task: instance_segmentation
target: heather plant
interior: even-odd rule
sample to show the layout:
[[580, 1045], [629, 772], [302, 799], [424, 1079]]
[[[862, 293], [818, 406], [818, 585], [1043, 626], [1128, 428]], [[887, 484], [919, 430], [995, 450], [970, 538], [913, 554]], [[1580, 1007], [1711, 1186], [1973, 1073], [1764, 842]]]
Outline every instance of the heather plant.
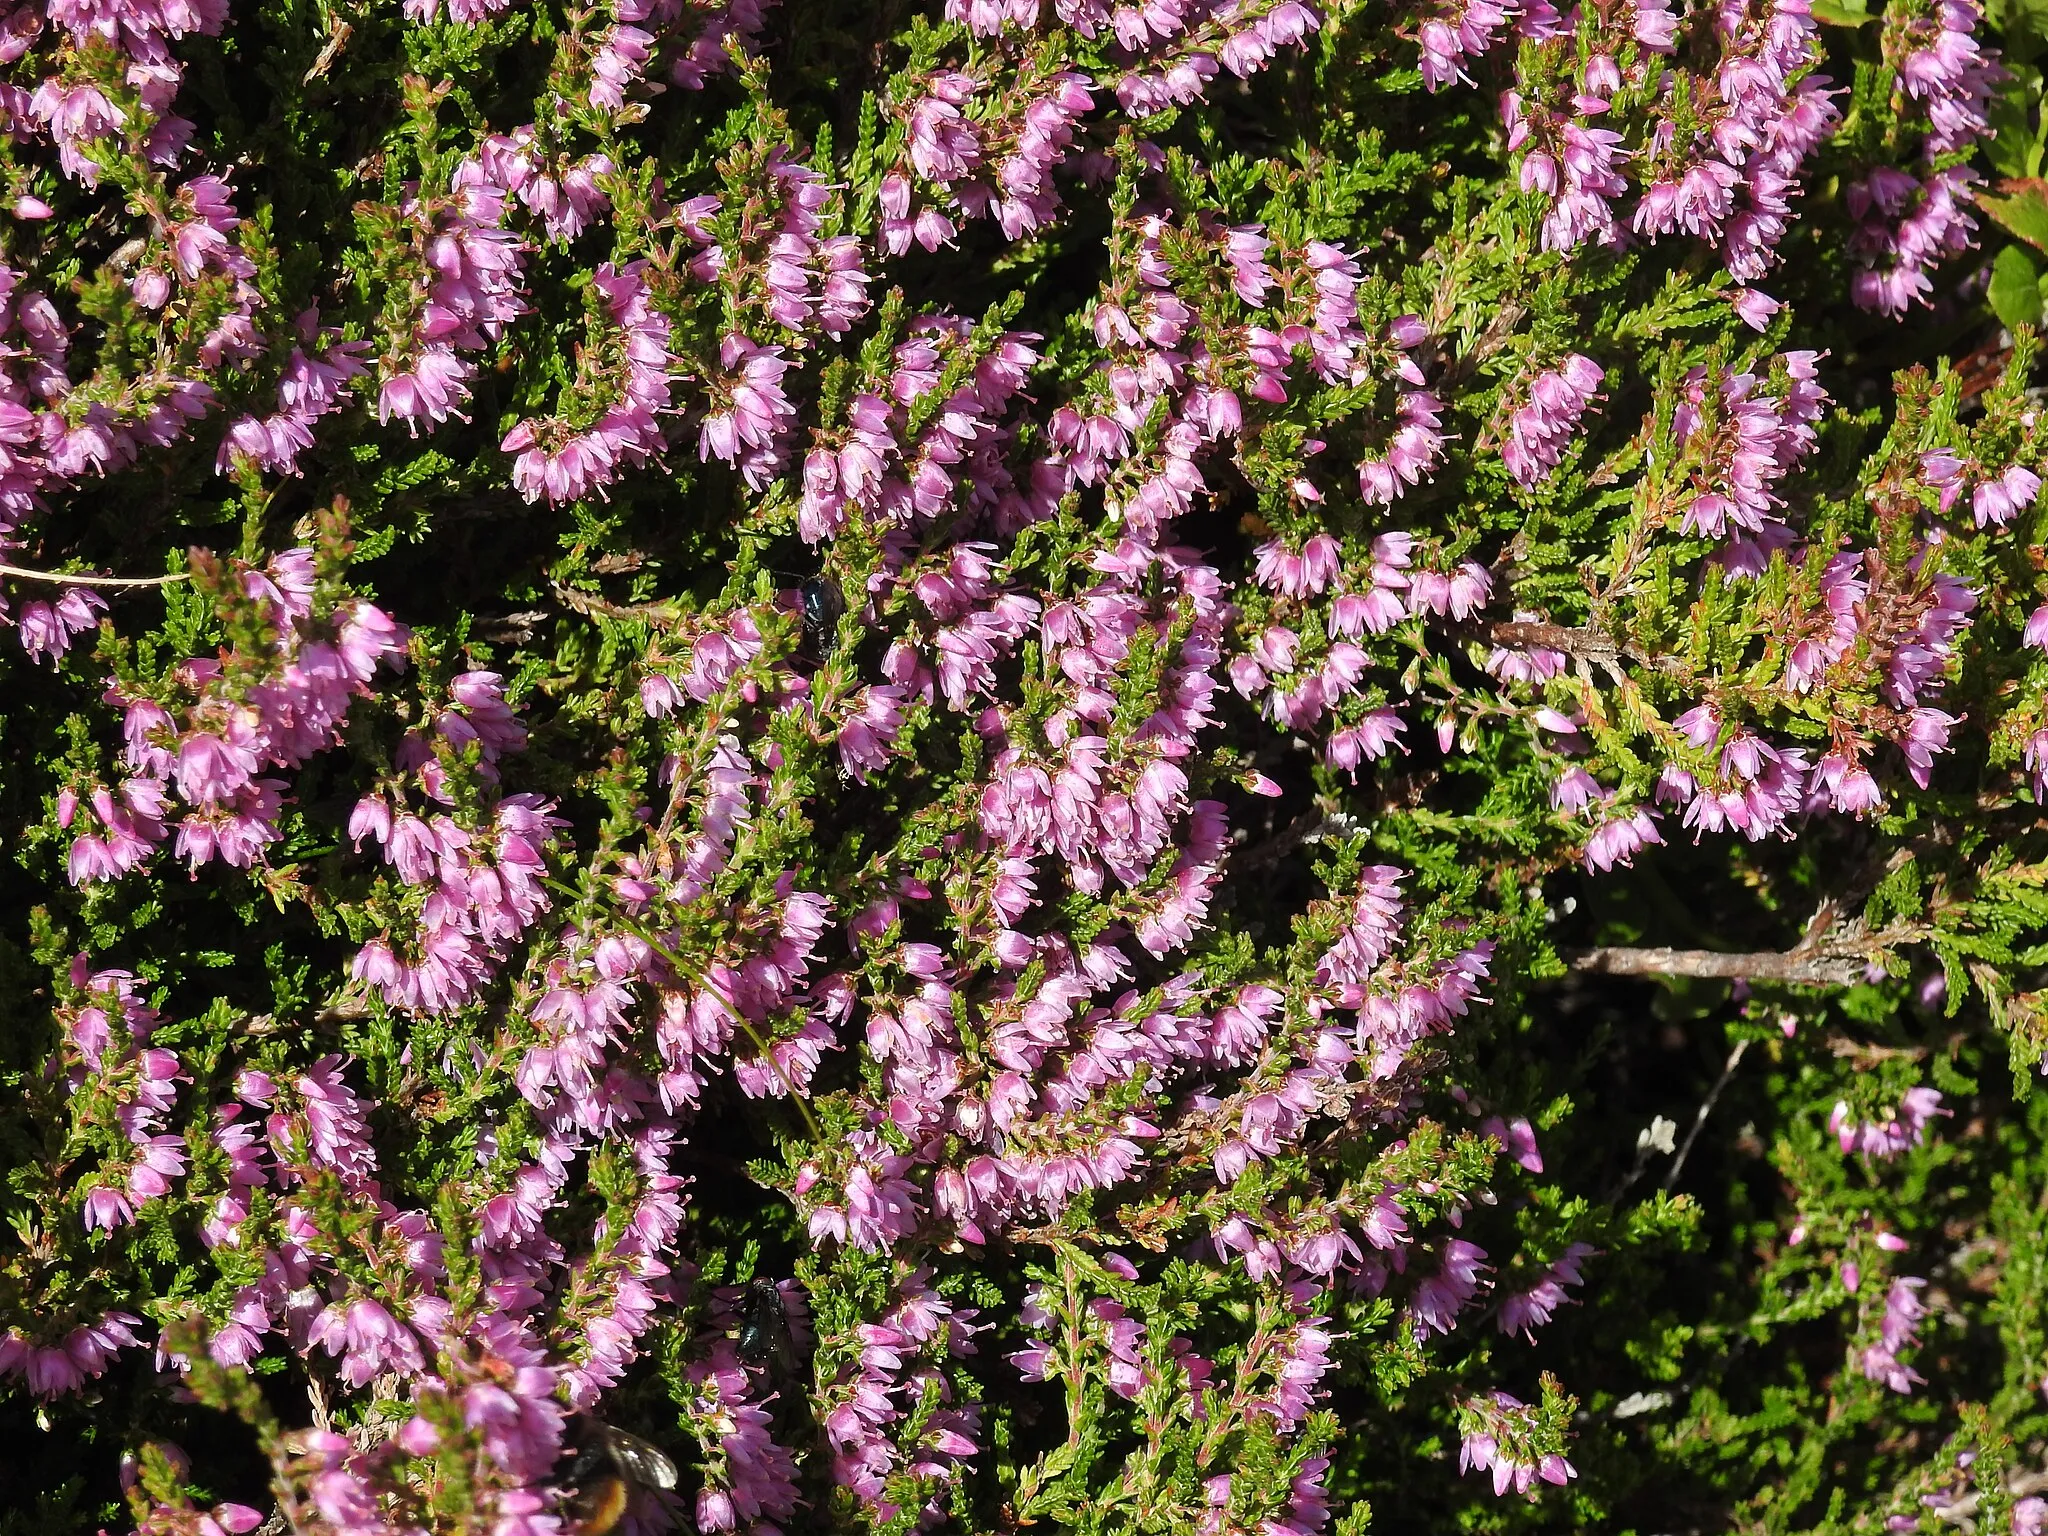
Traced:
[[2048, 246], [2039, 7], [1839, 0], [1474, 0], [1401, 9], [1301, 0], [734, 1], [49, 0], [0, 10], [0, 1122], [0, 1533], [568, 1536], [634, 1532], [1984, 1531], [2048, 1530], [2048, 527], [2035, 387]]

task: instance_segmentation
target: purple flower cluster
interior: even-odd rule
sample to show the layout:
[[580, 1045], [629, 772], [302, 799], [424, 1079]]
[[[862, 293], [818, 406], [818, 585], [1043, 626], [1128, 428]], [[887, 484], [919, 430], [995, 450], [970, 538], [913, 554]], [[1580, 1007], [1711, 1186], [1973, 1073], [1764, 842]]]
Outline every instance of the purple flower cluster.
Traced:
[[[349, 828], [358, 845], [365, 836], [381, 844], [385, 861], [402, 886], [417, 894], [416, 930], [400, 938], [387, 934], [366, 942], [353, 961], [353, 974], [377, 988], [389, 1004], [414, 1013], [434, 1014], [459, 1006], [491, 978], [507, 950], [550, 905], [541, 883], [559, 822], [551, 803], [532, 793], [497, 798], [488, 815], [467, 826], [446, 811], [432, 810], [424, 817], [392, 806], [403, 803], [403, 787], [396, 784], [358, 803]], [[499, 682], [493, 674], [471, 674], [456, 681], [482, 691]], [[443, 735], [448, 720], [469, 722], [464, 712], [450, 709], [437, 724]], [[399, 903], [412, 916], [413, 901]]]
[[[22, 273], [0, 262], [0, 335], [10, 338], [0, 370], [0, 559], [24, 548], [25, 525], [45, 500], [82, 481], [113, 472], [182, 438], [220, 400], [219, 376], [249, 363], [267, 348], [254, 320], [259, 301], [255, 266], [240, 240], [242, 224], [228, 184], [212, 174], [174, 180], [193, 132], [193, 124], [168, 112], [184, 72], [170, 45], [181, 36], [219, 32], [227, 7], [212, 0], [131, 4], [56, 3], [47, 9], [47, 23], [62, 40], [58, 69], [27, 94], [12, 88], [3, 110], [10, 137], [25, 149], [45, 142], [54, 146], [60, 174], [90, 189], [107, 177], [128, 192], [130, 216], [142, 216], [118, 303], [131, 354], [151, 361], [130, 375], [72, 352], [91, 333], [66, 321], [46, 294], [22, 288]], [[92, 626], [95, 598], [73, 591], [52, 604], [32, 601], [15, 618], [30, 654], [62, 655], [72, 634]], [[26, 53], [46, 24], [34, 11], [20, 7], [10, 16], [2, 51], [10, 62]], [[52, 216], [48, 203], [26, 194], [13, 200], [12, 218], [33, 223]], [[284, 411], [319, 413], [314, 398], [332, 385], [324, 379], [293, 384], [302, 401]]]
[[412, 283], [394, 289], [379, 331], [384, 339], [377, 362], [379, 419], [402, 419], [414, 432], [462, 415], [474, 369], [462, 354], [479, 352], [525, 309], [520, 292], [522, 241], [505, 226], [512, 188], [523, 183], [524, 162], [517, 155], [478, 155], [456, 165], [444, 189], [410, 184], [397, 208], [381, 210], [390, 225], [387, 239], [404, 245], [417, 275]]
[[[1108, 167], [1105, 138], [1089, 120], [1100, 100], [1111, 99], [1134, 120], [1201, 100], [1221, 74], [1243, 80], [1262, 71], [1280, 51], [1298, 46], [1322, 25], [1316, 10], [1298, 0], [1156, 0], [1142, 8], [1085, 0], [1052, 0], [1048, 19], [1039, 0], [946, 0], [945, 16], [964, 23], [983, 44], [966, 68], [937, 68], [917, 81], [912, 95], [890, 107], [904, 131], [902, 154], [882, 180], [882, 243], [891, 254], [903, 254], [914, 244], [932, 252], [958, 234], [952, 215], [993, 219], [1013, 241], [1053, 222], [1062, 201], [1056, 178], [1063, 172], [1085, 181], [1100, 180]], [[1100, 74], [1040, 61], [1074, 56], [1075, 46], [1098, 39], [1115, 44], [1116, 68]]]
[[[707, 1356], [691, 1365], [687, 1376], [693, 1391], [683, 1408], [706, 1453], [694, 1514], [698, 1531], [775, 1530], [795, 1513], [799, 1502], [794, 1461], [789, 1451], [771, 1437], [771, 1393], [764, 1393], [722, 1334], [711, 1342]], [[791, 1296], [784, 1305], [798, 1305]]]
[[602, 266], [592, 280], [605, 305], [598, 332], [582, 354], [583, 373], [575, 383], [572, 412], [552, 419], [522, 421], [505, 435], [500, 448], [515, 456], [512, 482], [529, 501], [543, 499], [553, 504], [577, 500], [608, 485], [626, 468], [659, 456], [666, 445], [659, 417], [670, 410], [671, 389], [668, 317], [651, 307], [641, 263], [619, 270]]
[[1560, 1486], [1577, 1476], [1575, 1467], [1558, 1452], [1539, 1449], [1541, 1435], [1537, 1411], [1508, 1393], [1496, 1391], [1460, 1404], [1460, 1415], [1464, 1425], [1459, 1461], [1461, 1471], [1491, 1472], [1495, 1495], [1503, 1496], [1511, 1489], [1526, 1494], [1538, 1480]]
[[[1617, 247], [1683, 233], [1712, 246], [1736, 285], [1755, 283], [1776, 263], [1805, 167], [1840, 119], [1839, 95], [1822, 73], [1819, 30], [1805, 0], [1734, 0], [1684, 17], [1660, 0], [1633, 0], [1585, 31], [1544, 0], [1473, 0], [1425, 14], [1418, 31], [1424, 81], [1433, 91], [1461, 79], [1486, 56], [1518, 46], [1515, 85], [1500, 98], [1510, 149], [1520, 155], [1521, 189], [1550, 199], [1543, 242], [1558, 251], [1593, 242]], [[1970, 0], [1946, 0], [1933, 8], [1886, 12], [1883, 51], [1907, 109], [1906, 136], [1921, 139], [1921, 162], [1911, 169], [1877, 164], [1847, 186], [1847, 205], [1857, 224], [1854, 302], [1892, 315], [1931, 297], [1933, 267], [1968, 247], [1977, 224], [1967, 210], [1976, 176], [1952, 158], [1989, 135], [1986, 109], [2005, 71], [1976, 38], [1982, 15]], [[1738, 285], [1731, 300], [1745, 320], [1760, 327], [1779, 306], [1767, 296]]]
[[1970, 248], [1977, 223], [1970, 210], [1975, 175], [1964, 166], [1928, 170], [1921, 177], [1891, 166], [1878, 166], [1847, 188], [1846, 205], [1858, 224], [1856, 248], [1862, 264], [1853, 281], [1852, 292], [1858, 305], [1889, 315], [1903, 315], [1914, 301], [1926, 303], [1933, 290], [1931, 272], [1942, 262]]
[[[181, 1082], [190, 1078], [176, 1053], [150, 1041], [161, 1020], [140, 995], [138, 977], [121, 970], [91, 971], [83, 955], [71, 965], [68, 997], [60, 1012], [62, 1042], [49, 1070], [67, 1102], [73, 1128], [61, 1172], [70, 1184], [69, 1200], [83, 1229], [109, 1231], [135, 1223], [143, 1207], [170, 1194], [187, 1172], [190, 1154], [184, 1137], [167, 1128]], [[141, 1318], [111, 1308], [92, 1318], [63, 1319], [46, 1342], [10, 1330], [0, 1334], [0, 1382], [19, 1376], [35, 1396], [47, 1398], [74, 1391], [103, 1373], [119, 1350], [140, 1344]]]
[[1582, 414], [1595, 397], [1604, 372], [1588, 358], [1574, 354], [1557, 368], [1540, 374], [1529, 384], [1527, 402], [1512, 414], [1501, 454], [1511, 476], [1525, 488], [1535, 485], [1559, 463], [1575, 434]]
[[1789, 708], [1822, 693], [1856, 700], [1836, 711], [1825, 751], [1772, 738], [1753, 693], [1739, 706], [1710, 685], [1705, 699], [1640, 737], [1661, 761], [1646, 804], [1625, 786], [1609, 786], [1581, 760], [1598, 754], [1592, 726], [1610, 707], [1593, 689], [1563, 681], [1559, 652], [1498, 648], [1487, 663], [1509, 697], [1526, 688], [1536, 695], [1526, 707], [1538, 741], [1557, 759], [1551, 804], [1564, 816], [1590, 825], [1583, 857], [1593, 870], [1626, 863], [1643, 846], [1663, 842], [1660, 819], [1674, 809], [1696, 836], [1733, 830], [1752, 840], [1790, 836], [1796, 819], [1823, 810], [1862, 817], [1884, 804], [1874, 749], [1882, 742], [1895, 746], [1906, 777], [1924, 788], [1958, 721], [1937, 703], [1978, 605], [1977, 589], [1939, 566], [1950, 534], [1938, 519], [1966, 504], [1979, 527], [1996, 531], [2033, 502], [2039, 479], [1988, 426], [1963, 444], [1902, 457], [1894, 471], [1924, 524], [1904, 550], [1801, 548], [1777, 487], [1811, 451], [1822, 403], [1813, 354], [1792, 352], [1764, 371], [1724, 375], [1716, 389], [1698, 370], [1687, 378], [1670, 420], [1678, 455], [1662, 480], [1681, 533], [1737, 534], [1708, 557], [1734, 577], [1759, 577], [1776, 557], [1803, 566], [1788, 600], [1775, 604], [1769, 621], [1779, 666], [1772, 683]]
[[833, 1452], [832, 1476], [879, 1520], [896, 1519], [912, 1498], [920, 1527], [943, 1519], [947, 1494], [979, 1447], [980, 1417], [975, 1404], [961, 1401], [941, 1366], [946, 1359], [974, 1354], [975, 1311], [953, 1307], [930, 1288], [927, 1274], [913, 1273], [892, 1289], [892, 1306], [877, 1322], [860, 1324], [842, 1347], [852, 1359], [819, 1396], [822, 1423]]
[[1901, 1353], [1918, 1345], [1916, 1327], [1929, 1310], [1919, 1296], [1927, 1281], [1912, 1277], [1896, 1278], [1887, 1290], [1877, 1340], [1860, 1351], [1857, 1363], [1867, 1379], [1885, 1384], [1890, 1390], [1904, 1394], [1925, 1380], [1898, 1359]]
[[176, 852], [195, 870], [216, 859], [233, 867], [249, 867], [280, 834], [278, 820], [288, 785], [268, 772], [294, 769], [333, 744], [354, 700], [367, 695], [380, 664], [403, 665], [405, 632], [369, 602], [318, 593], [313, 551], [301, 548], [276, 557], [260, 569], [243, 562], [213, 573], [221, 600], [253, 637], [252, 646], [217, 659], [190, 658], [150, 685], [110, 678], [107, 701], [124, 710], [125, 777], [117, 788], [93, 784], [68, 787], [58, 803], [58, 822], [68, 829], [80, 809], [89, 809], [93, 824], [73, 841], [68, 864], [74, 884], [112, 879], [147, 862], [176, 826]]
[[1925, 1141], [1928, 1127], [1935, 1119], [1953, 1113], [1941, 1106], [1941, 1092], [1922, 1086], [1906, 1091], [1895, 1111], [1877, 1119], [1857, 1121], [1847, 1101], [1838, 1101], [1829, 1116], [1828, 1127], [1838, 1138], [1843, 1155], [1857, 1153], [1879, 1160], [1888, 1160]]
[[1975, 35], [1983, 17], [1972, 0], [1942, 0], [1925, 12], [1888, 11], [1883, 42], [1885, 57], [1911, 110], [1906, 128], [1923, 134], [1921, 163], [1910, 169], [1879, 165], [1847, 189], [1847, 208], [1859, 225], [1854, 247], [1862, 265], [1851, 290], [1858, 305], [1890, 315], [1903, 314], [1912, 302], [1927, 302], [1932, 291], [1931, 271], [1947, 258], [1968, 248], [1977, 225], [1970, 211], [1978, 176], [1953, 158], [1989, 135], [1987, 112], [1994, 88], [2007, 77], [1994, 51], [1982, 48]]
[[1533, 1341], [1534, 1330], [1547, 1324], [1558, 1307], [1567, 1301], [1566, 1288], [1584, 1284], [1580, 1266], [1584, 1260], [1595, 1255], [1596, 1250], [1586, 1243], [1573, 1243], [1548, 1267], [1540, 1280], [1528, 1290], [1510, 1295], [1503, 1299], [1497, 1321], [1500, 1331], [1505, 1334], [1519, 1333]]
[[[980, 1318], [940, 1256], [1031, 1252], [1012, 1379], [1129, 1421], [1269, 1437], [1292, 1459], [1284, 1490], [1202, 1466], [1196, 1530], [1306, 1536], [1328, 1521], [1321, 1400], [1344, 1351], [1341, 1303], [1379, 1297], [1418, 1354], [1492, 1314], [1505, 1349], [1551, 1322], [1597, 1250], [1558, 1229], [1517, 1256], [1467, 1220], [1544, 1157], [1512, 1106], [1460, 1137], [1421, 1117], [1433, 1046], [1484, 999], [1495, 947], [1330, 818], [1325, 890], [1269, 948], [1241, 939], [1223, 884], [1232, 852], [1306, 776], [1322, 795], [1400, 752], [1433, 770], [1505, 722], [1549, 778], [1548, 853], [1606, 871], [1683, 826], [1761, 841], [1809, 814], [1873, 812], [1883, 746], [1923, 788], [1956, 720], [1938, 706], [1981, 594], [1944, 566], [1957, 507], [1993, 538], [2036, 502], [2040, 479], [2004, 423], [1875, 466], [1869, 490], [1898, 535], [1832, 548], [1795, 511], [1828, 402], [1814, 351], [1699, 351], [1669, 374], [1639, 438], [1638, 524], [1580, 631], [1517, 608], [1518, 546], [1430, 521], [1464, 458], [1493, 449], [1524, 492], [1566, 464], [1610, 375], [1554, 337], [1513, 339], [1477, 412], [1462, 387], [1463, 319], [1371, 269], [1361, 240], [1282, 206], [1268, 224], [1233, 222], [1185, 197], [1185, 165], [1126, 128], [1258, 72], [1326, 24], [1300, 0], [952, 0], [862, 138], [863, 187], [823, 148], [799, 151], [766, 100], [720, 146], [718, 191], [684, 196], [630, 135], [656, 94], [738, 68], [752, 94], [765, 4], [616, 0], [565, 25], [549, 77], [559, 116], [438, 146], [390, 199], [358, 210], [380, 260], [372, 342], [306, 308], [286, 333], [257, 330], [258, 241], [218, 179], [166, 180], [182, 153], [166, 39], [223, 25], [211, 10], [53, 8], [58, 24], [123, 51], [144, 107], [129, 115], [67, 54], [33, 116], [73, 178], [146, 176], [151, 224], [123, 301], [163, 342], [120, 390], [71, 381], [72, 330], [49, 298], [0, 281], [0, 556], [25, 548], [39, 499], [122, 465], [232, 399], [216, 463], [255, 499], [351, 411], [431, 437], [524, 360], [520, 320], [584, 249], [582, 340], [545, 415], [530, 394], [489, 426], [522, 497], [555, 510], [604, 494], [693, 441], [708, 484], [744, 483], [749, 562], [779, 538], [819, 570], [800, 590], [745, 566], [722, 594], [634, 607], [641, 648], [606, 647], [617, 754], [590, 791], [610, 814], [574, 856], [558, 770], [518, 715], [534, 674], [421, 641], [348, 587], [333, 548], [193, 568], [224, 643], [169, 667], [118, 648], [119, 772], [76, 770], [55, 804], [76, 885], [115, 881], [174, 843], [193, 871], [244, 870], [354, 946], [343, 999], [474, 1116], [442, 1209], [406, 1193], [360, 1068], [329, 1045], [237, 1058], [196, 1087], [125, 972], [78, 969], [52, 1084], [87, 1150], [69, 1167], [80, 1242], [127, 1242], [152, 1203], [186, 1197], [223, 1275], [187, 1367], [313, 1358], [388, 1430], [294, 1436], [277, 1471], [310, 1530], [373, 1536], [425, 1529], [424, 1489], [460, 1486], [501, 1536], [558, 1536], [572, 1516], [557, 1470], [569, 1428], [657, 1356], [695, 1444], [694, 1510], [643, 1494], [631, 1520], [772, 1532], [804, 1509], [789, 1379], [749, 1358], [741, 1293], [704, 1283], [684, 1235], [702, 1116], [743, 1107], [790, 1125], [776, 1182], [833, 1297], [812, 1337], [799, 1286], [777, 1292], [816, 1368], [810, 1406], [840, 1505], [907, 1530], [951, 1519], [990, 1440]], [[1566, 16], [1543, 0], [1474, 0], [1423, 14], [1415, 37], [1432, 90], [1515, 54], [1501, 110], [1542, 260], [1565, 267], [1683, 235], [1718, 254], [1711, 313], [1769, 330], [1778, 302], [1750, 287], [1776, 261], [1804, 169], [1838, 114], [1804, 0], [1735, 0], [1686, 14], [1651, 0]], [[956, 241], [1026, 242], [1108, 184], [1107, 278], [1061, 338], [879, 297], [888, 275]], [[1902, 308], [1967, 232], [1962, 171], [1874, 168], [1846, 189], [1885, 307]], [[1971, 145], [1995, 74], [1965, 4], [1887, 32], [1932, 157]], [[1464, 1402], [1461, 1465], [1520, 1493], [1575, 1477], [1551, 1387], [1539, 1408], [1497, 1391]], [[1711, 596], [1756, 619], [1743, 669], [1625, 634], [1616, 603], [1698, 569]], [[50, 1397], [96, 1375], [142, 1324], [107, 1304], [0, 1337], [0, 1367]], [[337, 795], [346, 895], [318, 907], [278, 859], [312, 764], [347, 734], [364, 745]], [[943, 790], [838, 866], [800, 850], [831, 784], [857, 809], [916, 779]], [[1891, 1114], [1829, 1121], [1845, 1152], [1893, 1158], [1947, 1111], [1918, 1087]], [[105, 606], [82, 586], [14, 614], [31, 655], [61, 657]], [[1897, 1280], [1862, 1371], [1905, 1391], [1921, 1281]], [[1233, 1294], [1195, 1329], [1157, 1310], [1150, 1254]], [[1250, 570], [1238, 581], [1199, 517], [1249, 485]], [[414, 24], [489, 27], [498, 0], [407, 0]], [[1227, 725], [1303, 759], [1218, 752]], [[1824, 721], [1826, 748], [1776, 724], [1773, 708]], [[1323, 1182], [1338, 1135], [1371, 1157]], [[405, 84], [424, 122], [439, 87]], [[2048, 776], [2048, 725], [2024, 749]]]
[[245, 415], [230, 425], [222, 441], [216, 463], [223, 472], [250, 465], [258, 470], [291, 475], [299, 474], [298, 455], [313, 444], [313, 428], [321, 419], [340, 408], [349, 394], [351, 381], [365, 371], [366, 342], [342, 340], [338, 331], [320, 328], [317, 307], [300, 314], [296, 326], [298, 340], [277, 381], [277, 409], [266, 416]]
[[1683, 455], [1677, 473], [1689, 482], [1681, 497], [1684, 531], [1719, 538], [1737, 529], [1721, 558], [1732, 572], [1758, 574], [1774, 550], [1788, 545], [1791, 536], [1782, 519], [1782, 502], [1772, 488], [1813, 450], [1816, 425], [1829, 400], [1816, 380], [1818, 357], [1811, 352], [1795, 352], [1776, 360], [1782, 372], [1782, 394], [1765, 393], [1765, 381], [1750, 372], [1725, 372], [1710, 381], [1702, 368], [1687, 377], [1685, 398], [1674, 413], [1671, 426], [1673, 441]]
[[660, 82], [649, 84], [649, 76], [659, 65], [670, 83], [686, 89], [703, 89], [710, 77], [731, 69], [734, 50], [745, 51], [757, 36], [776, 0], [613, 0], [602, 9], [608, 22], [597, 36], [587, 95], [592, 105], [613, 113], [622, 112], [628, 100], [659, 91]]
[[[1510, 149], [1520, 153], [1522, 187], [1552, 200], [1542, 236], [1549, 249], [1568, 250], [1590, 241], [1613, 246], [1683, 234], [1712, 246], [1737, 283], [1753, 282], [1770, 268], [1790, 222], [1802, 167], [1839, 119], [1826, 78], [1812, 72], [1820, 56], [1816, 26], [1802, 0], [1776, 0], [1769, 4], [1730, 3], [1682, 20], [1662, 3], [1624, 6], [1607, 31], [1581, 37], [1546, 4], [1524, 10], [1516, 28], [1543, 60], [1544, 73], [1525, 76], [1501, 98]], [[1470, 58], [1496, 41], [1492, 27], [1462, 32], [1459, 50]], [[1702, 61], [1696, 65], [1676, 63], [1683, 32], [1694, 33]]]

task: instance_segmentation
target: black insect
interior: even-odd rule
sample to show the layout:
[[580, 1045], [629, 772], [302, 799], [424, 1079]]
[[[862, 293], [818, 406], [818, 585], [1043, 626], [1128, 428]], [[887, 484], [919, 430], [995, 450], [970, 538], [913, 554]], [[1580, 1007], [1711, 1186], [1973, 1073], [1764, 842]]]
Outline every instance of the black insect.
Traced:
[[585, 1414], [571, 1419], [561, 1480], [574, 1491], [570, 1506], [571, 1536], [608, 1536], [624, 1520], [640, 1490], [669, 1491], [676, 1487], [680, 1476], [674, 1460], [648, 1441]]
[[828, 576], [820, 575], [805, 582], [801, 588], [802, 632], [805, 651], [820, 661], [828, 657], [836, 642], [838, 624], [845, 611], [845, 601], [841, 588]]
[[772, 1367], [777, 1373], [786, 1373], [795, 1367], [795, 1350], [787, 1310], [779, 1288], [774, 1281], [757, 1277], [747, 1287], [741, 1306], [742, 1324], [737, 1343], [737, 1351], [742, 1361], [754, 1367]]

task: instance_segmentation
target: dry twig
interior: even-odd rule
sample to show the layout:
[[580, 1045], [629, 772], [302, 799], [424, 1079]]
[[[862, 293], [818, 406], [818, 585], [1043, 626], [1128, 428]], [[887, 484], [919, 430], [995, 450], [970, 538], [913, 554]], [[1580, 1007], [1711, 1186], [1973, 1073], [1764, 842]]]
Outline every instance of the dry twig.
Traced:
[[1484, 626], [1488, 638], [1497, 645], [1514, 648], [1536, 648], [1552, 650], [1601, 666], [1619, 686], [1624, 680], [1619, 663], [1625, 659], [1649, 670], [1671, 673], [1685, 671], [1685, 665], [1678, 657], [1655, 655], [1635, 645], [1615, 640], [1612, 636], [1592, 627], [1573, 627], [1544, 622], [1516, 620]]
[[1926, 936], [1925, 924], [1898, 923], [1872, 934], [1860, 918], [1837, 925], [1838, 905], [1831, 899], [1822, 903], [1799, 943], [1788, 950], [1741, 953], [1658, 947], [1599, 947], [1571, 956], [1572, 969], [1590, 974], [1713, 978], [1817, 986], [1849, 986], [1863, 979], [1869, 967], [1898, 946]]
[[134, 588], [159, 587], [189, 579], [187, 573], [175, 573], [152, 577], [121, 577], [87, 572], [83, 573], [43, 571], [0, 563], [0, 575], [19, 580], [36, 581], [58, 585], [109, 588]]
[[663, 603], [628, 605], [613, 603], [601, 597], [569, 587], [557, 581], [551, 581], [550, 586], [557, 597], [570, 608], [587, 616], [600, 616], [623, 621], [643, 622], [658, 628], [672, 627], [679, 617], [671, 604]]
[[1668, 1192], [1674, 1187], [1689, 1154], [1707, 1120], [1712, 1109], [1733, 1076], [1751, 1042], [1746, 1038], [1737, 1041], [1726, 1060], [1722, 1072], [1700, 1106], [1684, 1141], [1679, 1147], [1661, 1187]]

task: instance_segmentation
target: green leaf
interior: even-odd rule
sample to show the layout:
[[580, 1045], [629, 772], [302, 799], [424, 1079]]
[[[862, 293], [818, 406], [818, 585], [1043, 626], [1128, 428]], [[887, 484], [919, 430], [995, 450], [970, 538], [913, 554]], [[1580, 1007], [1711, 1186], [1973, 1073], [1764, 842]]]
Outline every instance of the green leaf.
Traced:
[[2037, 186], [2028, 186], [2009, 197], [1980, 196], [1978, 205], [2006, 230], [2040, 249], [2048, 250], [2048, 201]]
[[[1984, 144], [1985, 153], [1993, 168], [2006, 178], [2024, 178], [2037, 174], [2040, 144], [2029, 92], [2015, 86], [2007, 89], [1991, 100], [1986, 114], [1994, 136]], [[2028, 66], [2015, 66], [2015, 73], [2034, 74]]]
[[1993, 264], [1988, 296], [1991, 309], [2008, 329], [2039, 322], [2043, 313], [2039, 271], [2028, 253], [2021, 246], [2009, 245], [1999, 252]]
[[1815, 20], [1828, 25], [1847, 27], [1856, 27], [1878, 18], [1864, 10], [1861, 4], [1840, 3], [1836, 0], [1811, 0], [1810, 12]]
[[2023, 63], [2039, 54], [2041, 41], [2048, 38], [2048, 0], [2004, 0], [1994, 8], [1996, 22], [2002, 34], [2002, 51], [2008, 64], [2016, 61]]

